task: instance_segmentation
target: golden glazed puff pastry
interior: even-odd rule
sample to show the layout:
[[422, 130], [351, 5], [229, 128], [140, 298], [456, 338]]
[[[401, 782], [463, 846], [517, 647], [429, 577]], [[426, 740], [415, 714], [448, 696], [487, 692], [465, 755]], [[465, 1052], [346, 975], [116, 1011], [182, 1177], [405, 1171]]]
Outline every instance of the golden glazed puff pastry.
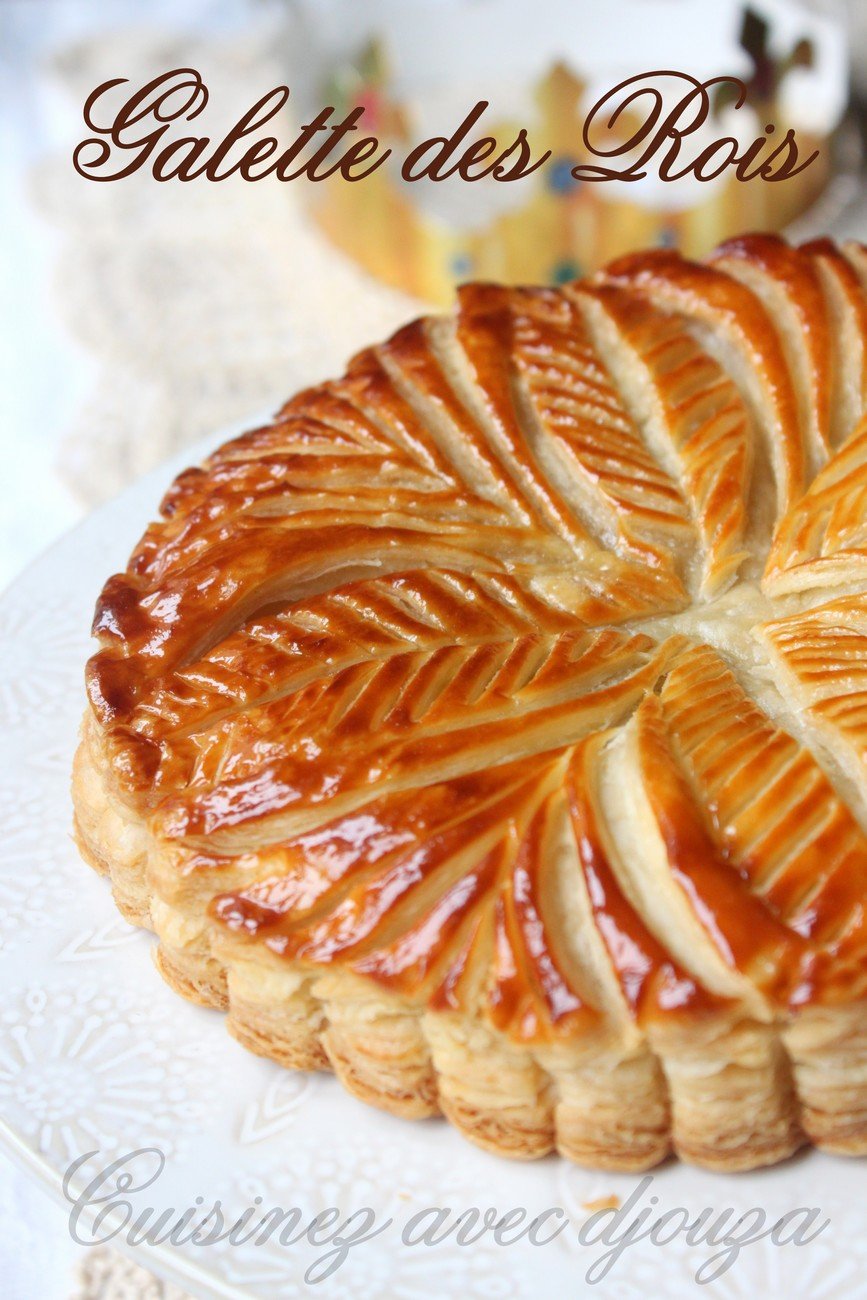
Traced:
[[107, 581], [94, 618], [99, 647], [86, 672], [90, 700], [73, 774], [78, 836], [84, 857], [110, 877], [120, 911], [159, 935], [158, 967], [184, 996], [227, 1010], [229, 1030], [245, 1045], [292, 1068], [332, 1068], [355, 1095], [407, 1117], [443, 1113], [476, 1143], [515, 1157], [560, 1153], [601, 1168], [646, 1169], [672, 1152], [708, 1167], [733, 1170], [775, 1162], [809, 1141], [832, 1152], [867, 1153], [867, 250], [820, 241], [796, 249], [759, 234], [729, 242], [700, 266], [664, 251], [626, 257], [595, 278], [559, 290], [467, 285], [454, 316], [418, 321], [353, 359], [344, 378], [300, 393], [268, 425], [234, 440], [177, 479], [125, 570]]

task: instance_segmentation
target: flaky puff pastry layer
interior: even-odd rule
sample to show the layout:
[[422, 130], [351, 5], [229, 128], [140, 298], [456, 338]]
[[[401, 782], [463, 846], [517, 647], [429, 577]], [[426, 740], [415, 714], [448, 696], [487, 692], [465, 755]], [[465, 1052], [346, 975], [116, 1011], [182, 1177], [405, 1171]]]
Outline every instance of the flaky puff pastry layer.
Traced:
[[89, 700], [73, 777], [78, 842], [130, 920], [157, 931], [159, 970], [182, 995], [227, 1011], [229, 1030], [250, 1049], [297, 1069], [331, 1068], [359, 1098], [411, 1118], [442, 1113], [476, 1143], [509, 1156], [549, 1153], [612, 1169], [647, 1169], [669, 1155], [730, 1171], [778, 1161], [808, 1141], [837, 1153], [867, 1153], [867, 705], [867, 599], [859, 507], [867, 492], [867, 251], [822, 240], [798, 249], [758, 234], [729, 242], [700, 265], [666, 252], [633, 255], [563, 290], [465, 286], [454, 317], [421, 320], [353, 359], [344, 378], [299, 394], [267, 425], [233, 441], [176, 480], [124, 573], [108, 579], [97, 607]]

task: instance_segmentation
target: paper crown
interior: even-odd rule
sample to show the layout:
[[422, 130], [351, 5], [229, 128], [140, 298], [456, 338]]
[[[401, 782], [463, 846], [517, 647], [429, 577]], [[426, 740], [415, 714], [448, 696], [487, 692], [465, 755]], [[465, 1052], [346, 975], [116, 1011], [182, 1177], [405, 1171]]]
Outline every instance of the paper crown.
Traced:
[[[332, 241], [383, 281], [440, 304], [449, 301], [456, 283], [469, 279], [558, 284], [588, 272], [630, 249], [656, 245], [677, 247], [698, 256], [726, 237], [745, 229], [781, 229], [806, 210], [825, 187], [832, 169], [830, 141], [842, 115], [845, 93], [839, 83], [841, 60], [828, 56], [828, 26], [803, 33], [787, 19], [782, 40], [769, 21], [767, 0], [763, 12], [747, 7], [738, 17], [739, 66], [715, 70], [739, 76], [746, 84], [746, 101], [736, 112], [723, 91], [716, 94], [709, 138], [729, 134], [751, 139], [772, 122], [778, 138], [795, 127], [801, 156], [820, 150], [815, 162], [784, 181], [738, 180], [730, 169], [711, 182], [662, 182], [653, 174], [640, 183], [576, 181], [572, 169], [593, 160], [581, 139], [588, 108], [619, 78], [602, 81], [599, 69], [577, 72], [564, 61], [554, 61], [514, 97], [528, 117], [489, 116], [479, 132], [509, 142], [525, 126], [536, 156], [550, 149], [550, 159], [530, 177], [506, 185], [495, 181], [404, 182], [398, 163], [431, 120], [431, 108], [422, 127], [418, 96], [382, 36], [369, 39], [360, 53], [332, 70], [323, 91], [338, 111], [363, 106], [365, 128], [393, 150], [390, 162], [357, 184], [335, 178], [310, 187], [315, 219]], [[455, 120], [438, 122], [438, 133], [450, 131], [473, 102], [458, 105], [457, 90], [437, 98], [437, 111]], [[617, 125], [628, 137], [631, 122], [627, 111]]]

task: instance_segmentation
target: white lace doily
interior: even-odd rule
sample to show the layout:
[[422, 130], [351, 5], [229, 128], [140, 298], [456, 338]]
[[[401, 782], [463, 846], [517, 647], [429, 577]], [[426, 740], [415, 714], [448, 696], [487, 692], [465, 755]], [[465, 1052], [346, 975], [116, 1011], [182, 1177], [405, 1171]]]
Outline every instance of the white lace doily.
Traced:
[[[87, 505], [103, 500], [177, 449], [233, 419], [275, 408], [293, 391], [340, 371], [353, 351], [420, 311], [420, 304], [377, 283], [323, 240], [306, 218], [298, 181], [157, 183], [145, 169], [119, 181], [103, 184], [81, 178], [72, 167], [70, 154], [46, 160], [31, 178], [37, 207], [63, 232], [57, 279], [60, 310], [71, 331], [99, 357], [98, 382], [63, 439], [62, 472]], [[124, 70], [139, 83], [160, 71], [185, 66], [197, 67], [209, 88], [208, 125], [215, 132], [240, 116], [265, 90], [290, 81], [291, 59], [284, 31], [272, 24], [219, 40], [138, 30], [117, 31], [56, 55], [48, 72], [77, 106], [96, 85]]]
[[88, 1252], [79, 1268], [76, 1288], [69, 1300], [193, 1300], [187, 1293], [171, 1284], [161, 1282], [143, 1268], [116, 1252], [104, 1247], [95, 1247]]

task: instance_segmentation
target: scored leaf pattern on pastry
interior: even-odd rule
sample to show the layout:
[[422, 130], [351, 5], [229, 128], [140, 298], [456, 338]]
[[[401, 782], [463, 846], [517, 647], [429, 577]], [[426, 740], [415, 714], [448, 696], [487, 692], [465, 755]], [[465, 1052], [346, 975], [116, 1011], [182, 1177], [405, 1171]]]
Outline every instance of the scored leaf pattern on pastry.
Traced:
[[777, 531], [766, 565], [764, 584], [770, 594], [779, 595], [854, 582], [867, 559], [867, 421], [861, 421], [830, 462], [817, 476], [804, 496], [788, 514]]
[[160, 933], [159, 967], [181, 992], [229, 1009], [231, 1030], [250, 1047], [296, 1067], [331, 1066], [356, 1094], [404, 1114], [444, 1113], [483, 1145], [531, 1156], [552, 1149], [610, 1167], [643, 1168], [673, 1148], [697, 1162], [733, 1169], [780, 1159], [808, 1139], [837, 1150], [867, 1150], [867, 1094], [859, 1062], [867, 1048], [866, 597], [860, 593], [867, 434], [867, 251], [817, 241], [798, 250], [769, 235], [731, 240], [701, 266], [662, 251], [627, 256], [593, 279], [557, 290], [465, 285], [454, 316], [417, 321], [352, 360], [345, 376], [295, 396], [270, 424], [234, 440], [177, 479], [125, 571], [106, 582], [94, 620], [100, 647], [87, 668], [90, 710], [74, 779], [82, 850], [111, 877], [121, 909]]

